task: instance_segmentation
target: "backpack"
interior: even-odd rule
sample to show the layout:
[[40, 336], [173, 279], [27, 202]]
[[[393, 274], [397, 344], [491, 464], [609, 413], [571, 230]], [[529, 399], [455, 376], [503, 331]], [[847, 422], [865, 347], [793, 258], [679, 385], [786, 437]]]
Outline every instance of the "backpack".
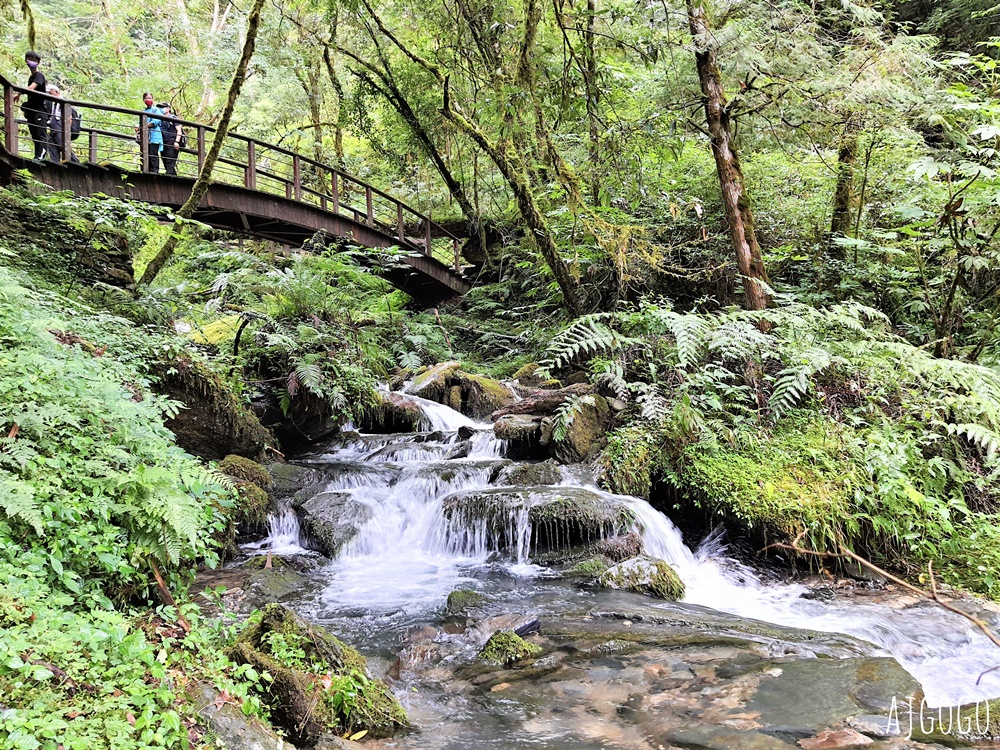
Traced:
[[75, 108], [70, 106], [71, 116], [71, 126], [70, 130], [71, 136], [71, 140], [77, 140], [81, 134], [82, 124], [82, 114]]
[[182, 133], [180, 137], [180, 141], [179, 146], [182, 149], [187, 148], [188, 144], [188, 139], [186, 135]]

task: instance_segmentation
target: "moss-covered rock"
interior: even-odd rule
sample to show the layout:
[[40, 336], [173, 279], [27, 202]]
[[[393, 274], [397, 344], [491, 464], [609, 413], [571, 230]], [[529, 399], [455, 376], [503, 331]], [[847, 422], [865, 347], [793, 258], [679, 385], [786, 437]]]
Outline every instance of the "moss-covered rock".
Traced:
[[577, 563], [563, 573], [570, 577], [591, 578], [597, 578], [607, 571], [614, 564], [610, 560], [602, 556], [594, 556]]
[[512, 392], [500, 383], [487, 377], [461, 371], [459, 362], [444, 362], [429, 368], [415, 377], [409, 392], [413, 395], [447, 405], [471, 417], [478, 419], [485, 418], [494, 411], [510, 404], [516, 399]]
[[541, 422], [541, 444], [550, 446], [550, 451], [554, 458], [565, 464], [581, 462], [599, 448], [611, 419], [611, 411], [605, 398], [597, 393], [577, 398], [573, 403], [571, 421], [560, 429], [559, 417], [548, 417]]
[[551, 460], [542, 462], [522, 463], [516, 463], [503, 468], [498, 475], [495, 483], [499, 485], [522, 486], [535, 486], [554, 485], [562, 481], [562, 476], [556, 463]]
[[685, 592], [684, 584], [670, 565], [664, 561], [646, 556], [642, 556], [621, 562], [604, 572], [598, 579], [599, 585], [608, 588], [646, 594], [671, 601], [682, 599]]
[[254, 484], [263, 489], [269, 489], [272, 484], [271, 476], [263, 466], [255, 461], [238, 455], [229, 454], [218, 465], [218, 470], [230, 477]]
[[507, 443], [506, 456], [516, 459], [548, 458], [548, 451], [541, 443], [541, 417], [532, 415], [506, 415], [498, 418], [494, 424], [494, 433], [497, 438]]
[[365, 659], [355, 650], [320, 628], [309, 624], [279, 605], [269, 605], [261, 611], [260, 619], [249, 624], [227, 653], [238, 663], [251, 665], [261, 672], [266, 671], [273, 677], [261, 696], [269, 708], [273, 723], [285, 730], [294, 742], [313, 745], [326, 731], [338, 734], [367, 730], [371, 737], [391, 736], [397, 729], [407, 724], [406, 714], [384, 683], [368, 676]]
[[501, 630], [492, 635], [477, 656], [478, 659], [494, 666], [501, 667], [508, 667], [526, 658], [540, 654], [542, 649], [538, 646], [525, 640], [512, 631], [508, 630]]
[[644, 546], [641, 536], [635, 532], [628, 533], [598, 541], [595, 545], [595, 551], [602, 556], [607, 558], [613, 562], [618, 563], [642, 555], [644, 551]]
[[540, 367], [537, 363], [529, 363], [516, 370], [512, 376], [521, 386], [538, 387], [544, 380], [537, 374]]
[[259, 457], [267, 446], [274, 446], [277, 442], [271, 432], [262, 425], [255, 414], [245, 407], [223, 380], [202, 363], [187, 358], [162, 364], [163, 374], [156, 386], [158, 392], [182, 403], [186, 406], [164, 424], [174, 433], [179, 445], [192, 454], [211, 460], [218, 460], [229, 454], [251, 457]]
[[400, 393], [390, 392], [380, 394], [380, 400], [378, 404], [366, 411], [359, 421], [360, 428], [366, 432], [377, 433], [387, 433], [408, 432], [420, 430], [424, 422], [424, 416], [418, 404]]
[[487, 597], [479, 592], [469, 589], [460, 589], [450, 593], [447, 598], [446, 608], [448, 613], [454, 615], [462, 614], [468, 609], [482, 604], [489, 600]]
[[532, 558], [544, 556], [547, 563], [555, 563], [580, 557], [580, 547], [588, 548], [595, 542], [621, 533], [634, 522], [634, 514], [622, 501], [578, 487], [553, 486], [546, 487], [478, 489], [455, 493], [444, 499], [443, 510], [450, 523], [470, 529], [480, 529], [497, 540], [502, 551], [514, 550], [519, 541], [519, 526], [527, 522], [531, 526], [530, 553]]

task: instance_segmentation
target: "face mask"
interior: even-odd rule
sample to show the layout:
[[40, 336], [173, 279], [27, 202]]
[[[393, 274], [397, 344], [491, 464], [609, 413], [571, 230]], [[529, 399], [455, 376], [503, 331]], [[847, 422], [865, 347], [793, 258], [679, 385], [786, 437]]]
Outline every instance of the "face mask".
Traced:
[[33, 70], [37, 69], [37, 68], [39, 64], [37, 61], [26, 61], [29, 68]]
[[148, 99], [144, 100], [145, 105], [148, 107], [152, 106], [153, 102], [153, 100], [151, 99]]

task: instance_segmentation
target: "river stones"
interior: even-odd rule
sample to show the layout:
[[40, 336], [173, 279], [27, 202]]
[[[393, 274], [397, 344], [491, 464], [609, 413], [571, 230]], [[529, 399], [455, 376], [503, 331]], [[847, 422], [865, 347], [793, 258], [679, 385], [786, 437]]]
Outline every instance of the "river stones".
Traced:
[[646, 556], [640, 556], [620, 563], [604, 572], [597, 580], [602, 587], [645, 594], [668, 600], [682, 599], [684, 595], [684, 584], [670, 565], [662, 560]]
[[487, 597], [481, 593], [470, 589], [460, 589], [450, 593], [447, 598], [446, 609], [449, 614], [455, 615], [462, 614], [470, 608], [483, 604], [488, 601]]
[[555, 416], [544, 418], [541, 423], [541, 444], [549, 446], [550, 454], [562, 464], [578, 463], [585, 460], [591, 452], [597, 449], [611, 420], [611, 411], [605, 397], [595, 394], [577, 397], [572, 406], [572, 420], [563, 426], [561, 433], [558, 427], [559, 418]]
[[505, 453], [508, 457], [517, 459], [532, 458], [544, 458], [548, 456], [547, 449], [541, 445], [542, 423], [542, 417], [528, 414], [514, 414], [499, 417], [494, 424], [494, 433], [497, 438], [507, 442], [507, 449]]
[[501, 667], [508, 667], [523, 659], [540, 654], [542, 648], [526, 640], [511, 630], [501, 630], [493, 634], [477, 655], [478, 659], [491, 665]]
[[354, 538], [363, 524], [370, 520], [372, 516], [371, 508], [355, 499], [351, 492], [337, 491], [328, 491], [311, 498], [299, 506], [299, 513], [301, 528], [311, 542], [325, 555], [332, 558], [336, 556], [347, 542]]
[[375, 407], [364, 410], [359, 422], [359, 426], [364, 432], [373, 433], [399, 433], [419, 430], [424, 422], [424, 415], [419, 405], [402, 394], [393, 392], [379, 394], [379, 402]]
[[543, 487], [479, 489], [454, 493], [443, 500], [443, 512], [456, 533], [484, 533], [494, 538], [497, 550], [509, 552], [527, 543], [531, 557], [547, 552], [565, 551], [570, 558], [579, 555], [578, 548], [590, 546], [596, 541], [621, 533], [635, 521], [632, 512], [621, 500], [580, 487]]

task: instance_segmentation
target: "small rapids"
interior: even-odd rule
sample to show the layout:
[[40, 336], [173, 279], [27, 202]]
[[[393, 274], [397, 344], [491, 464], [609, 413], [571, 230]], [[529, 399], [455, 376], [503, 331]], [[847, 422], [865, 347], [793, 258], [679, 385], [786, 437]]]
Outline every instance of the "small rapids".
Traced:
[[[312, 617], [362, 637], [384, 632], [403, 633], [406, 627], [435, 618], [449, 593], [459, 588], [512, 590], [536, 611], [556, 612], [563, 593], [551, 594], [552, 571], [532, 563], [532, 521], [524, 507], [510, 512], [503, 530], [484, 524], [455, 523], [445, 511], [450, 498], [472, 491], [498, 492], [505, 487], [504, 470], [518, 465], [504, 458], [506, 446], [494, 437], [489, 425], [477, 423], [442, 405], [406, 395], [419, 405], [426, 417], [425, 432], [399, 435], [353, 435], [298, 462], [325, 473], [326, 489], [344, 492], [370, 509], [370, 518], [323, 572], [325, 588], [312, 600], [295, 604]], [[705, 608], [738, 618], [824, 633], [846, 634], [872, 644], [871, 655], [891, 655], [922, 684], [929, 706], [946, 706], [1000, 696], [1000, 671], [982, 673], [1000, 662], [1000, 652], [970, 622], [930, 604], [900, 608], [847, 600], [828, 602], [804, 599], [805, 586], [763, 583], [755, 572], [728, 558], [718, 540], [710, 539], [697, 550], [688, 549], [673, 523], [643, 500], [601, 492], [583, 466], [564, 467], [557, 486], [595, 494], [611, 504], [627, 504], [648, 553], [672, 564], [687, 587], [684, 603], [652, 606]], [[250, 552], [296, 553], [305, 546], [290, 508], [272, 521], [271, 534]]]

